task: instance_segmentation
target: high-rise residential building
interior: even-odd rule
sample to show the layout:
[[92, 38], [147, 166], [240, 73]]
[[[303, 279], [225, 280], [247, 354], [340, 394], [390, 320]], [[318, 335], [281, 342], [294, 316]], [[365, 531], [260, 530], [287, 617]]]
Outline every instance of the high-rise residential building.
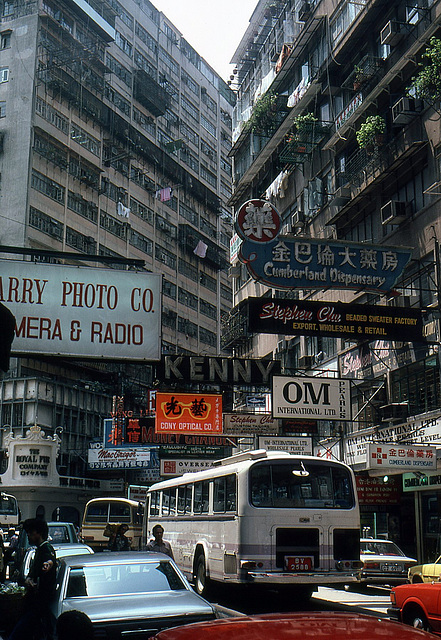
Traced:
[[[162, 354], [220, 354], [220, 317], [231, 309], [232, 295], [228, 272], [231, 217], [227, 202], [231, 194], [231, 136], [234, 93], [173, 25], [149, 0], [20, 0], [0, 3], [0, 244], [12, 248], [2, 258], [28, 259], [30, 271], [34, 261], [69, 264], [126, 269], [120, 258], [145, 260], [144, 270], [162, 274]], [[31, 357], [14, 358], [1, 384], [0, 424], [19, 429], [36, 422], [50, 434], [58, 426], [64, 428], [59, 462], [63, 472], [72, 475], [85, 473], [88, 441], [102, 437], [102, 419], [111, 412], [112, 395], [124, 394], [129, 407], [144, 406], [152, 380], [151, 367]], [[86, 257], [72, 261], [58, 252], [72, 252]], [[93, 255], [107, 260], [104, 266]]]
[[[316, 453], [339, 457], [353, 466], [370, 497], [361, 491], [362, 523], [371, 534], [389, 534], [410, 550], [417, 536], [420, 556], [436, 558], [430, 521], [441, 505], [436, 479], [394, 472], [390, 464], [381, 475], [367, 455], [367, 442], [383, 445], [397, 457], [409, 455], [400, 445], [412, 447], [425, 444], [441, 447], [441, 394], [439, 348], [440, 272], [440, 101], [441, 2], [437, 0], [381, 1], [280, 0], [271, 3], [259, 0], [233, 59], [236, 67], [232, 84], [238, 95], [233, 117], [233, 196], [230, 202], [237, 209], [249, 199], [264, 199], [276, 207], [282, 219], [282, 230], [294, 258], [280, 246], [275, 260], [280, 273], [290, 265], [293, 285], [284, 287], [257, 282], [243, 263], [233, 266], [235, 302], [224, 341], [237, 355], [281, 358], [285, 373], [296, 376], [350, 379], [352, 419], [344, 422], [320, 420], [313, 436]], [[350, 311], [334, 335], [314, 329], [296, 331], [291, 322], [278, 334], [249, 331], [247, 301], [251, 296], [275, 300], [279, 309], [292, 309], [304, 302], [361, 305], [374, 310], [355, 319]], [[361, 277], [359, 286], [305, 284], [296, 287], [294, 269], [305, 272], [317, 253], [322, 276], [327, 266], [368, 269], [374, 274], [384, 267], [395, 269], [387, 260], [397, 248], [411, 251], [411, 259], [390, 291], [372, 290]], [[375, 325], [379, 318], [402, 327], [401, 336], [393, 340]], [[359, 339], [350, 332], [354, 321], [366, 322], [370, 332]], [[423, 323], [419, 337], [410, 337], [405, 327], [417, 322]], [[375, 501], [374, 493], [388, 493], [387, 499]], [[357, 266], [356, 250], [364, 257]], [[433, 491], [422, 492], [433, 483]]]

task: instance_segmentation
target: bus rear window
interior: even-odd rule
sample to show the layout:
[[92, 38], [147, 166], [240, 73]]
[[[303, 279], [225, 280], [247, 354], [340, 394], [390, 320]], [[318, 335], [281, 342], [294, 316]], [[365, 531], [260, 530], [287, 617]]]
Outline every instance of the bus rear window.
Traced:
[[110, 518], [109, 518], [111, 522], [130, 523], [131, 519], [130, 506], [128, 505], [115, 502], [116, 503], [110, 503]]
[[106, 523], [108, 520], [108, 502], [101, 502], [97, 503], [89, 504], [85, 518], [85, 522], [93, 522]]
[[253, 506], [264, 508], [297, 508], [348, 509], [355, 506], [350, 473], [347, 469], [337, 466], [330, 466], [308, 461], [297, 463], [271, 464], [256, 464], [250, 471], [250, 501]]

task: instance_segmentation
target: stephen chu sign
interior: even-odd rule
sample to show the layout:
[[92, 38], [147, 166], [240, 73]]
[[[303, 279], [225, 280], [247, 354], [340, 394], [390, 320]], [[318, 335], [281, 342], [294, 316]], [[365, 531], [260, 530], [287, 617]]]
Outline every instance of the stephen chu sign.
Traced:
[[16, 335], [12, 347], [13, 354], [59, 355], [85, 358], [147, 361], [160, 359], [161, 307], [160, 291], [161, 287], [161, 275], [149, 273], [53, 265], [39, 265], [16, 261], [2, 260], [0, 264], [0, 300], [16, 317]]
[[290, 377], [274, 376], [272, 391], [272, 415], [276, 418], [311, 417], [315, 419], [349, 421], [351, 417], [350, 387], [348, 380], [324, 378], [318, 377]]

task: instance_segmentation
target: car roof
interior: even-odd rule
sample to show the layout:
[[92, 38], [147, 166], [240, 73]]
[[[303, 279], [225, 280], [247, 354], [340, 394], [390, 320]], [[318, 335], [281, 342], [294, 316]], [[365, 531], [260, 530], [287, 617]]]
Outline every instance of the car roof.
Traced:
[[92, 554], [72, 556], [68, 556], [61, 559], [62, 562], [69, 566], [81, 564], [90, 566], [94, 565], [111, 564], [119, 563], [124, 564], [144, 562], [172, 561], [170, 557], [164, 554], [160, 553], [144, 551], [145, 552], [128, 551], [126, 552], [103, 552]]
[[277, 613], [253, 616], [240, 616], [186, 625], [165, 630], [153, 637], [159, 640], [204, 640], [208, 637], [212, 640], [226, 640], [232, 636], [241, 640], [256, 640], [256, 638], [280, 638], [294, 640], [302, 640], [313, 635], [320, 635], [320, 640], [331, 640], [347, 638], [351, 640], [363, 640], [380, 637], [384, 640], [394, 640], [398, 638], [402, 640], [429, 640], [433, 635], [404, 625], [400, 623], [368, 615], [349, 612], [301, 612], [286, 614]]
[[362, 538], [361, 537], [360, 542], [375, 543], [388, 543], [397, 544], [392, 540], [387, 539], [379, 538], [381, 539], [373, 538]]

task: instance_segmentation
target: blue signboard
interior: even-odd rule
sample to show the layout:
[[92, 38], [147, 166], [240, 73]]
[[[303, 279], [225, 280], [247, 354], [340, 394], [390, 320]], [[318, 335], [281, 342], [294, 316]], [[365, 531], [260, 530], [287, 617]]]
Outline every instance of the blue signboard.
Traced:
[[270, 242], [258, 243], [245, 239], [241, 246], [239, 256], [241, 261], [245, 263], [251, 276], [255, 279], [277, 289], [322, 289], [326, 288], [341, 289], [361, 289], [388, 292], [392, 289], [412, 256], [410, 250], [388, 246], [303, 238], [293, 238], [280, 236]]
[[281, 224], [280, 215], [271, 203], [258, 199], [246, 201], [239, 209], [235, 221], [236, 231], [243, 241], [239, 251], [239, 259], [245, 264], [252, 278], [277, 289], [334, 289], [357, 290], [361, 289], [382, 292], [391, 291], [404, 270], [411, 257], [411, 250], [396, 247], [339, 241], [296, 237], [279, 235]]

